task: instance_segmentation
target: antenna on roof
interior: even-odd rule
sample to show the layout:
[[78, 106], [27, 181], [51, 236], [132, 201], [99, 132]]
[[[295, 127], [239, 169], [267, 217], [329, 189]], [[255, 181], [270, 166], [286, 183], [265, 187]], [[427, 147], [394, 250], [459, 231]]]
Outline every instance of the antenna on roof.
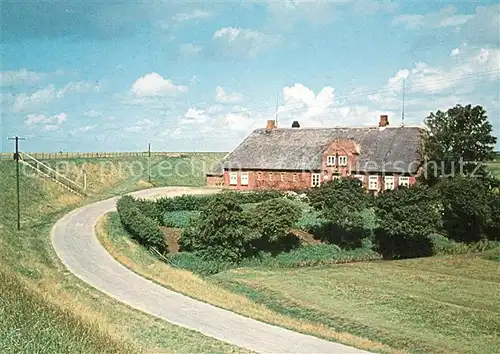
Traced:
[[402, 118], [401, 125], [403, 128], [404, 126], [404, 122], [405, 98], [405, 78], [403, 78], [402, 85], [402, 115], [401, 120]]
[[279, 100], [279, 92], [278, 90], [276, 97], [276, 110], [275, 117], [276, 125], [278, 128], [278, 116]]

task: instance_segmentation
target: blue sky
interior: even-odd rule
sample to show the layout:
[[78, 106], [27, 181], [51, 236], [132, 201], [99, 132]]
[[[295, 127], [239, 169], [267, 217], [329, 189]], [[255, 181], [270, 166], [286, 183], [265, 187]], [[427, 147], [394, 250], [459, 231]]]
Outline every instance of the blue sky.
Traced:
[[358, 126], [377, 125], [379, 114], [388, 114], [392, 126], [401, 124], [403, 80], [406, 86], [405, 123], [420, 125], [430, 112], [460, 104], [481, 104], [487, 109], [496, 136], [500, 136], [500, 94], [499, 90], [500, 42], [499, 34], [500, 4], [486, 1], [469, 2], [309, 1], [210, 1], [196, 2], [140, 1], [119, 2], [75, 1], [15, 2], [2, 0], [1, 28], [3, 40], [0, 84], [2, 108], [1, 151], [11, 151], [13, 145], [5, 139], [16, 134], [28, 138], [22, 142], [24, 151], [135, 151], [145, 149], [150, 141], [154, 150], [183, 151], [231, 151], [249, 133], [277, 115], [280, 126], [289, 126], [294, 119], [304, 126]]

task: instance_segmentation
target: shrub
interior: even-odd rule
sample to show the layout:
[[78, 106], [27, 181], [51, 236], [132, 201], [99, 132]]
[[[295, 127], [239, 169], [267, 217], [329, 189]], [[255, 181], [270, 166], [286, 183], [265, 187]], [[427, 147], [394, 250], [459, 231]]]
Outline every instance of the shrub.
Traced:
[[[361, 246], [361, 239], [367, 236], [364, 228], [363, 229], [365, 209], [369, 208], [373, 201], [371, 195], [367, 194], [360, 181], [352, 178], [346, 178], [327, 182], [318, 188], [313, 188], [309, 190], [308, 195], [311, 205], [321, 213], [321, 217], [331, 222], [327, 223], [321, 223], [313, 228], [313, 232], [317, 238], [349, 248], [355, 248]], [[371, 230], [366, 232], [370, 234]]]
[[432, 244], [433, 255], [453, 255], [480, 252], [495, 248], [500, 247], [500, 242], [496, 241], [485, 240], [481, 240], [477, 242], [468, 243], [460, 243], [449, 239], [442, 235], [438, 234], [429, 235], [429, 239]]
[[487, 185], [477, 178], [459, 177], [454, 177], [440, 182], [438, 186], [443, 206], [443, 227], [449, 238], [459, 242], [470, 242], [477, 241], [485, 237], [491, 214], [490, 205], [490, 194]]
[[160, 209], [159, 208], [157, 203], [153, 200], [139, 199], [135, 199], [135, 203], [140, 212], [145, 216], [154, 220], [161, 224], [163, 223], [163, 216]]
[[164, 239], [162, 231], [160, 230], [156, 221], [142, 214], [138, 207], [137, 202], [132, 196], [124, 196], [117, 201], [117, 210], [121, 221], [127, 231], [140, 243], [146, 246], [154, 247], [161, 251], [165, 250]]
[[319, 211], [311, 210], [303, 213], [303, 215], [297, 221], [295, 225], [296, 228], [307, 232], [312, 233], [316, 230], [329, 222], [328, 220], [321, 217], [321, 213]]
[[495, 192], [492, 196], [490, 202], [491, 217], [488, 224], [487, 229], [487, 235], [490, 240], [495, 240], [500, 241], [500, 192]]
[[227, 194], [223, 193], [212, 196], [214, 197], [200, 210], [200, 217], [193, 220], [183, 232], [180, 237], [179, 243], [182, 250], [189, 251], [198, 251], [203, 259], [219, 262], [230, 262], [237, 263], [248, 253], [250, 246], [250, 241], [259, 236], [249, 226], [249, 221], [243, 211], [236, 198], [233, 194]]
[[248, 211], [248, 216], [250, 219], [250, 226], [255, 230], [260, 233], [261, 237], [267, 241], [272, 242], [278, 241], [286, 236], [290, 228], [292, 228], [301, 215], [301, 210], [296, 204], [286, 199], [272, 199], [261, 203]]
[[168, 227], [179, 228], [186, 228], [189, 224], [190, 220], [199, 216], [200, 212], [196, 211], [181, 210], [179, 211], [174, 211], [166, 212], [163, 216], [163, 225]]
[[391, 191], [387, 191], [377, 197], [375, 211], [380, 223], [379, 227], [376, 231], [376, 237], [379, 248], [384, 257], [389, 258], [406, 258], [432, 255], [432, 248], [429, 239], [426, 237], [438, 228], [440, 220], [440, 210], [438, 200], [436, 193], [428, 187], [422, 184], [418, 184], [410, 188], [401, 188]]

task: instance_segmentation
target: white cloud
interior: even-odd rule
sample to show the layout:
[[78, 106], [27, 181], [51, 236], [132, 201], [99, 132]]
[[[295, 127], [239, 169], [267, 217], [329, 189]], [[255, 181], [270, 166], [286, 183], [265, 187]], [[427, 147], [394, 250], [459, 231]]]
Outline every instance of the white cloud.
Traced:
[[190, 12], [187, 12], [179, 13], [174, 16], [173, 15], [173, 20], [179, 22], [180, 22], [203, 19], [210, 17], [214, 14], [213, 13], [208, 11], [197, 9], [194, 10]]
[[79, 127], [71, 130], [70, 133], [70, 135], [74, 136], [80, 134], [80, 133], [84, 133], [95, 130], [95, 127], [96, 129], [97, 125], [87, 125], [85, 126]]
[[240, 102], [243, 100], [243, 96], [239, 93], [229, 93], [225, 91], [222, 87], [218, 86], [216, 89], [216, 101], [222, 103], [235, 103]]
[[195, 56], [201, 53], [202, 49], [200, 46], [190, 43], [186, 43], [188, 44], [183, 44], [181, 45], [179, 50], [181, 55], [190, 57]]
[[93, 110], [89, 110], [89, 111], [84, 112], [84, 116], [93, 118], [97, 117], [101, 117], [103, 115], [102, 112], [97, 111]]
[[457, 86], [457, 80], [465, 79], [466, 86], [461, 89], [473, 92], [475, 80], [479, 78], [487, 81], [498, 80], [500, 61], [500, 49], [494, 48], [487, 48], [465, 49], [462, 46], [462, 51], [457, 48], [451, 51], [451, 55], [455, 61], [446, 66], [432, 66], [426, 63], [418, 62], [410, 69], [403, 69], [398, 71], [395, 76], [390, 78], [385, 89], [392, 91], [385, 94], [378, 94], [370, 96], [370, 99], [376, 102], [380, 102], [388, 97], [392, 97], [402, 91], [402, 80], [406, 79], [407, 91], [413, 93], [438, 93]]
[[132, 92], [135, 96], [140, 97], [148, 97], [175, 96], [184, 93], [188, 91], [188, 87], [180, 85], [179, 86], [175, 85], [172, 81], [168, 79], [164, 79], [162, 76], [155, 72], [145, 75], [136, 80], [132, 86]]
[[26, 116], [25, 123], [27, 125], [36, 125], [40, 124], [53, 125], [57, 125], [62, 123], [66, 121], [68, 116], [67, 113], [63, 112], [52, 116], [46, 116], [42, 114], [29, 114]]
[[231, 27], [226, 27], [220, 29], [215, 32], [212, 38], [219, 52], [222, 54], [230, 56], [248, 58], [252, 58], [256, 56], [260, 53], [273, 47], [280, 42], [280, 36], [264, 33], [254, 30]]
[[473, 18], [475, 15], [469, 15], [457, 14], [457, 10], [456, 7], [451, 5], [441, 9], [439, 12], [433, 12], [425, 14], [404, 14], [394, 17], [393, 24], [398, 25], [403, 25], [408, 29], [418, 29], [423, 27], [428, 28], [436, 28], [455, 27], [463, 25]]
[[48, 76], [48, 74], [44, 73], [29, 71], [25, 68], [23, 68], [16, 71], [8, 71], [0, 72], [0, 86], [22, 85], [25, 84], [33, 84], [40, 81]]
[[205, 123], [208, 119], [208, 117], [203, 110], [198, 109], [194, 108], [189, 108], [184, 115], [181, 120], [181, 124], [201, 124]]
[[450, 52], [450, 56], [453, 57], [455, 57], [459, 55], [460, 54], [460, 50], [459, 48], [455, 48]]
[[77, 82], [71, 82], [67, 84], [62, 88], [58, 89], [52, 84], [49, 85], [32, 93], [21, 93], [13, 96], [12, 110], [15, 112], [22, 112], [32, 110], [62, 98], [67, 94], [74, 93], [81, 93], [93, 91], [98, 92], [100, 88], [99, 85], [95, 85], [84, 81]]

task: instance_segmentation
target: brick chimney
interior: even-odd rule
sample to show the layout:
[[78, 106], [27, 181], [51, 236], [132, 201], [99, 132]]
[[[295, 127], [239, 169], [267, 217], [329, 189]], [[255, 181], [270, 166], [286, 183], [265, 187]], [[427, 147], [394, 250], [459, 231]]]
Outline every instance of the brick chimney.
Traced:
[[266, 130], [272, 130], [277, 128], [276, 123], [276, 121], [274, 120], [267, 120]]
[[379, 126], [380, 128], [384, 128], [389, 125], [388, 116], [389, 115], [380, 115]]

